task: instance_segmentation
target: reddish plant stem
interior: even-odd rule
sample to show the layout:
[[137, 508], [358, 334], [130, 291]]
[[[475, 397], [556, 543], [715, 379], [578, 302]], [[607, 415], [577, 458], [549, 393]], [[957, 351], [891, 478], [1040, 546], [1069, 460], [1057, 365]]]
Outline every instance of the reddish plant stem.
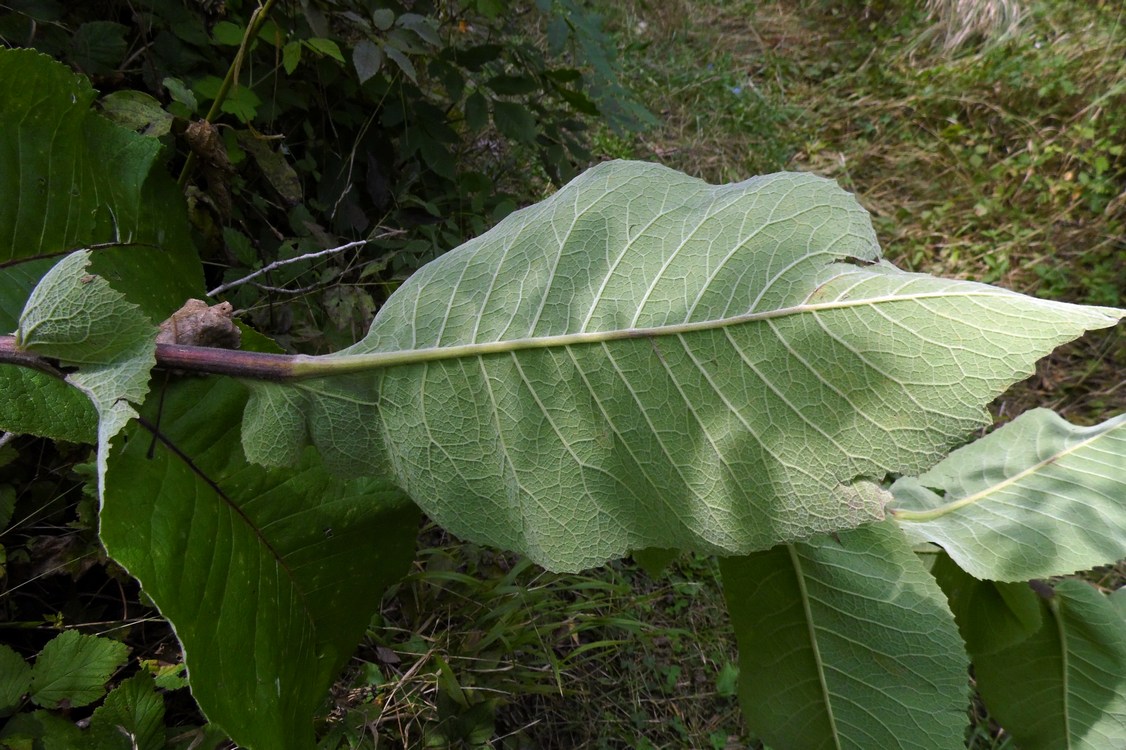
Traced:
[[[217, 374], [255, 380], [284, 381], [294, 379], [293, 364], [295, 357], [287, 355], [169, 344], [156, 344], [157, 367], [201, 374]], [[60, 377], [64, 376], [57, 362], [34, 353], [17, 349], [14, 336], [0, 336], [0, 364], [11, 364], [35, 369]]]

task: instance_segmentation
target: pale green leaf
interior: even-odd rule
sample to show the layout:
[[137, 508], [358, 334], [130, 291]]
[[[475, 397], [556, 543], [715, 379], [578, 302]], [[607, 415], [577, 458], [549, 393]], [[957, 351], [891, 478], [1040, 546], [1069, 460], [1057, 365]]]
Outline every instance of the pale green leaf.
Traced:
[[99, 498], [103, 492], [106, 463], [112, 440], [137, 413], [131, 404], [142, 404], [148, 391], [149, 372], [155, 364], [155, 341], [156, 329], [136, 305], [129, 302], [101, 277], [86, 273], [90, 251], [69, 254], [41, 279], [24, 308], [16, 335], [17, 345], [28, 351], [59, 360], [63, 365], [79, 367], [66, 380], [89, 397], [98, 413], [98, 476]]
[[114, 672], [126, 662], [128, 649], [123, 643], [70, 630], [55, 637], [45, 645], [37, 657], [32, 669], [30, 690], [33, 703], [46, 708], [55, 708], [63, 704], [75, 707], [84, 706], [102, 697], [105, 693], [105, 683]]
[[[206, 715], [241, 745], [272, 750], [311, 747], [313, 714], [322, 704], [334, 677], [353, 651], [378, 606], [382, 589], [400, 577], [413, 556], [418, 513], [405, 497], [384, 479], [344, 480], [331, 479], [313, 449], [303, 450], [293, 468], [272, 471], [244, 462], [238, 425], [248, 396], [242, 384], [223, 378], [193, 378], [170, 385], [163, 396], [159, 440], [150, 459], [151, 433], [135, 424], [110, 462], [100, 528], [106, 550], [136, 578], [174, 628], [183, 648], [194, 696]], [[152, 398], [145, 408], [153, 421], [159, 399]]]
[[893, 485], [894, 514], [911, 539], [939, 544], [964, 569], [976, 578], [1015, 581], [1066, 574], [1126, 557], [1126, 423], [1126, 414], [1092, 427], [1076, 427], [1047, 409], [1034, 409], [983, 438], [951, 453], [949, 457], [917, 478], [902, 478]]
[[29, 690], [31, 681], [31, 669], [24, 659], [8, 646], [0, 643], [0, 717], [8, 716], [18, 708], [24, 695]]
[[89, 730], [93, 739], [105, 747], [119, 747], [123, 750], [161, 750], [165, 749], [164, 704], [163, 697], [155, 691], [153, 677], [147, 672], [141, 672], [123, 682], [110, 692], [102, 706], [96, 709], [91, 717]]
[[750, 729], [775, 750], [904, 748], [944, 750], [962, 746], [969, 697], [968, 660], [941, 590], [920, 563], [900, 531], [888, 522], [842, 532], [838, 539], [823, 537], [737, 558], [720, 558], [724, 589], [739, 648], [739, 698]]
[[1059, 581], [1049, 602], [1043, 604], [1042, 626], [1035, 634], [1008, 648], [989, 654], [973, 654], [977, 685], [992, 716], [1011, 734], [1021, 750], [1109, 750], [1126, 747], [1126, 621], [1121, 610], [1109, 598], [1081, 580]]
[[927, 468], [989, 420], [983, 405], [1030, 372], [1036, 359], [1085, 330], [1112, 325], [1122, 312], [1039, 300], [983, 285], [902, 272], [882, 263], [868, 215], [850, 195], [828, 180], [805, 174], [779, 174], [718, 187], [656, 165], [612, 161], [595, 167], [541, 203], [510, 216], [489, 232], [421, 269], [396, 291], [377, 315], [366, 339], [343, 353], [312, 362], [309, 372], [387, 367], [368, 387], [379, 387], [382, 427], [399, 481], [431, 517], [457, 535], [519, 551], [550, 568], [578, 570], [647, 546], [738, 554], [882, 518], [889, 495], [878, 486], [887, 473], [914, 474]]

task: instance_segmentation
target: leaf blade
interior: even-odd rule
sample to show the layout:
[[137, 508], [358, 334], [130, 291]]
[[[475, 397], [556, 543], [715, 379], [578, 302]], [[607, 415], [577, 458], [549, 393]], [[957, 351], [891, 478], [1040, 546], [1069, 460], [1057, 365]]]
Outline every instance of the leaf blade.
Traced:
[[947, 459], [917, 478], [902, 478], [891, 489], [896, 498], [893, 513], [912, 539], [940, 544], [970, 575], [987, 580], [1016, 581], [1062, 575], [1126, 557], [1126, 509], [1118, 499], [1126, 495], [1126, 414], [1092, 427], [1075, 427], [1047, 409], [1035, 409], [1026, 413], [982, 439], [952, 453]]
[[739, 646], [740, 700], [750, 728], [774, 748], [938, 748], [960, 746], [968, 700], [967, 659], [945, 599], [895, 526], [882, 523], [840, 533], [838, 541], [822, 538], [740, 557], [720, 559], [724, 590]]
[[[100, 531], [108, 552], [138, 579], [176, 631], [184, 649], [194, 695], [208, 717], [241, 744], [266, 748], [303, 748], [312, 743], [312, 719], [336, 673], [350, 655], [369, 621], [383, 587], [396, 580], [412, 557], [418, 512], [383, 480], [332, 481], [312, 451], [304, 450], [296, 467], [271, 472], [245, 463], [242, 456], [238, 423], [247, 392], [237, 382], [211, 378], [178, 383], [165, 391], [160, 441], [152, 459], [146, 457], [151, 436], [139, 427], [131, 429], [128, 442], [111, 457]], [[245, 655], [237, 660], [223, 657], [233, 653]]]

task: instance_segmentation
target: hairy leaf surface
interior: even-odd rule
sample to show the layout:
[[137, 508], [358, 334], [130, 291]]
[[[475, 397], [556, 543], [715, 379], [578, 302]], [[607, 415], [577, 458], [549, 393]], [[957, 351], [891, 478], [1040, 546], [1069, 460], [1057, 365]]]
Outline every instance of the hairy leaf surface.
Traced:
[[968, 696], [968, 659], [942, 592], [914, 554], [902, 533], [888, 522], [839, 533], [839, 539], [823, 537], [745, 556], [720, 559], [724, 590], [739, 646], [739, 697], [750, 729], [771, 747], [781, 750], [900, 748], [954, 748], [962, 745]]
[[[128, 443], [111, 458], [101, 519], [101, 536], [109, 553], [135, 576], [175, 629], [185, 653], [193, 694], [208, 717], [244, 746], [282, 750], [312, 747], [312, 717], [323, 701], [330, 683], [352, 652], [378, 606], [382, 590], [402, 575], [413, 556], [418, 514], [413, 505], [384, 479], [332, 480], [312, 449], [303, 451], [295, 468], [269, 470], [246, 463], [241, 453], [238, 423], [247, 398], [245, 388], [230, 379], [196, 379], [171, 385], [165, 393], [158, 440], [151, 458], [152, 434], [136, 425], [127, 433]], [[149, 418], [155, 419], [156, 404], [148, 404]]]
[[[804, 174], [777, 174], [716, 187], [656, 165], [614, 161], [595, 167], [543, 202], [510, 216], [496, 228], [419, 270], [381, 309], [364, 341], [309, 368], [310, 373], [388, 367], [366, 387], [379, 390], [379, 408], [361, 412], [383, 432], [398, 480], [431, 517], [461, 536], [525, 553], [549, 568], [575, 570], [648, 546], [738, 554], [882, 518], [889, 495], [878, 486], [887, 473], [912, 474], [928, 468], [988, 418], [982, 406], [1030, 371], [1034, 360], [1087, 329], [1112, 325], [1122, 312], [1043, 301], [983, 285], [901, 272], [883, 263], [866, 211], [830, 181]], [[307, 414], [308, 433], [319, 422]]]
[[1103, 750], [1126, 747], [1126, 615], [1124, 590], [1109, 598], [1081, 580], [1065, 580], [1058, 583], [1050, 600], [1043, 603], [1042, 625], [1033, 635], [1001, 651], [973, 655], [977, 685], [992, 716], [1011, 734], [1022, 750]]
[[99, 497], [103, 494], [106, 464], [112, 440], [137, 413], [133, 407], [142, 403], [148, 391], [149, 372], [155, 364], [155, 327], [136, 305], [129, 302], [101, 277], [86, 273], [90, 251], [80, 251], [68, 255], [46, 274], [34, 290], [20, 318], [16, 337], [17, 345], [28, 351], [59, 360], [61, 364], [80, 368], [67, 376], [67, 381], [87, 395], [98, 413], [97, 456]]
[[939, 544], [965, 570], [977, 578], [1005, 581], [1018, 581], [1066, 574], [1126, 557], [1126, 414], [1092, 427], [1074, 426], [1048, 409], [1034, 409], [983, 438], [958, 450], [920, 477], [899, 479], [892, 487], [895, 517], [911, 539]]

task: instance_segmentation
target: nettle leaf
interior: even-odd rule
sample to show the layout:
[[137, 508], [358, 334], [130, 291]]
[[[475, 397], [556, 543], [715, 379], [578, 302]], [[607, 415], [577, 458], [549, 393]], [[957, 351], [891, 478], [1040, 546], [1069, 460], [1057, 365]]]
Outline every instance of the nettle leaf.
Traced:
[[1092, 427], [1075, 427], [1048, 409], [1034, 409], [972, 444], [959, 449], [929, 471], [916, 478], [901, 478], [892, 487], [895, 517], [912, 540], [940, 544], [960, 566], [976, 578], [1011, 581], [1062, 575], [1126, 557], [1126, 430], [1126, 414]]
[[131, 404], [142, 404], [148, 391], [149, 372], [155, 364], [155, 337], [157, 330], [139, 308], [109, 286], [103, 278], [85, 272], [90, 258], [90, 251], [79, 251], [66, 257], [44, 276], [33, 292], [20, 318], [15, 340], [20, 348], [80, 368], [67, 376], [67, 381], [89, 397], [98, 413], [98, 485], [100, 498], [104, 489], [104, 477], [111, 441], [137, 413]]
[[973, 655], [977, 685], [992, 716], [1010, 733], [1022, 750], [1099, 750], [1126, 747], [1126, 614], [1121, 593], [1109, 598], [1081, 580], [1059, 581], [1047, 601], [1043, 602], [1042, 625], [1033, 635], [1001, 651]]
[[105, 683], [114, 672], [126, 662], [128, 650], [124, 644], [104, 638], [83, 634], [71, 629], [57, 636], [47, 643], [37, 657], [32, 669], [30, 691], [34, 704], [47, 708], [56, 708], [63, 704], [72, 708], [87, 705], [105, 695]]
[[960, 748], [965, 729], [969, 662], [943, 594], [895, 525], [885, 522], [802, 543], [778, 546], [768, 551], [720, 560], [724, 589], [739, 648], [739, 698], [750, 729], [775, 750], [819, 748]]
[[[292, 469], [268, 470], [243, 460], [238, 424], [248, 396], [244, 386], [223, 378], [195, 378], [170, 385], [164, 393], [156, 445], [150, 430], [135, 424], [111, 459], [101, 517], [101, 537], [110, 555], [131, 573], [173, 626], [183, 647], [193, 694], [206, 715], [241, 745], [281, 750], [313, 746], [312, 714], [321, 706], [334, 677], [354, 650], [378, 605], [383, 588], [400, 578], [413, 556], [419, 512], [400, 491], [383, 479], [333, 480], [311, 448], [303, 451]], [[144, 407], [149, 420], [156, 421], [157, 403]]]
[[[649, 546], [736, 555], [883, 518], [890, 495], [879, 486], [888, 473], [915, 474], [937, 463], [947, 450], [990, 421], [983, 405], [1030, 372], [1036, 359], [1085, 330], [1113, 325], [1123, 312], [1040, 300], [984, 285], [902, 272], [883, 263], [867, 212], [828, 179], [785, 173], [717, 187], [657, 165], [613, 161], [595, 167], [541, 203], [513, 214], [490, 231], [420, 269], [383, 305], [364, 341], [334, 356], [299, 359], [294, 368], [307, 376], [382, 369], [357, 386], [378, 395], [378, 410], [353, 399], [340, 409], [382, 432], [398, 481], [431, 517], [458, 536], [521, 552], [553, 570], [578, 570]], [[330, 429], [306, 411], [306, 432], [324, 429], [346, 441], [350, 428]], [[328, 387], [311, 380], [305, 387], [312, 404], [332, 397]]]
[[91, 738], [102, 748], [127, 748], [131, 750], [162, 750], [166, 747], [164, 722], [165, 708], [162, 695], [156, 692], [153, 677], [147, 672], [142, 672], [124, 681], [107, 695], [104, 704], [94, 711], [90, 721]]

